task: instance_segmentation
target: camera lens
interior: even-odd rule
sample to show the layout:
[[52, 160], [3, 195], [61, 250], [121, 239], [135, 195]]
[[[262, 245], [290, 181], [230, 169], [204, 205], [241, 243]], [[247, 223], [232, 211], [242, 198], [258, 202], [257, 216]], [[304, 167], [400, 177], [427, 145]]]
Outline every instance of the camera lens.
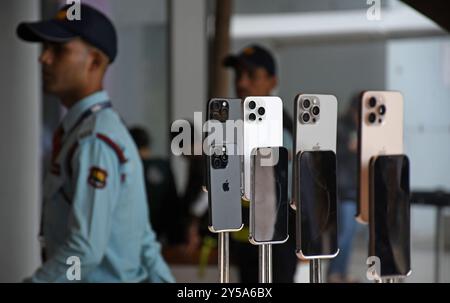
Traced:
[[215, 120], [219, 120], [221, 118], [221, 114], [220, 116], [219, 112], [215, 111], [210, 114], [211, 118]]
[[375, 123], [376, 119], [377, 118], [375, 113], [370, 113], [368, 116], [368, 120], [371, 124]]
[[386, 106], [384, 105], [380, 105], [378, 109], [379, 114], [381, 115], [385, 115], [386, 111]]
[[311, 105], [311, 101], [309, 99], [305, 99], [303, 102], [303, 107], [304, 109], [308, 109]]
[[253, 113], [252, 112], [249, 116], [249, 120], [254, 121], [256, 120], [256, 115]]
[[302, 116], [302, 120], [304, 123], [308, 123], [309, 122], [311, 117], [310, 118], [310, 114], [305, 112], [305, 114], [304, 112]]
[[220, 103], [216, 101], [214, 101], [211, 106], [212, 110], [216, 110], [215, 111], [219, 109], [220, 107]]
[[218, 158], [214, 158], [213, 161], [213, 168], [217, 168], [221, 167], [221, 160]]
[[265, 114], [265, 109], [262, 107], [261, 106], [258, 110], [258, 114], [262, 116]]
[[320, 113], [320, 108], [318, 106], [314, 106], [312, 109], [312, 113], [314, 116], [318, 116]]
[[228, 109], [226, 108], [222, 108], [221, 113], [223, 119], [226, 120], [228, 119]]
[[256, 103], [254, 101], [250, 101], [249, 104], [249, 108], [252, 109], [252, 110], [256, 108]]
[[377, 99], [375, 97], [371, 97], [369, 100], [369, 105], [372, 109], [373, 108], [375, 107], [377, 103]]

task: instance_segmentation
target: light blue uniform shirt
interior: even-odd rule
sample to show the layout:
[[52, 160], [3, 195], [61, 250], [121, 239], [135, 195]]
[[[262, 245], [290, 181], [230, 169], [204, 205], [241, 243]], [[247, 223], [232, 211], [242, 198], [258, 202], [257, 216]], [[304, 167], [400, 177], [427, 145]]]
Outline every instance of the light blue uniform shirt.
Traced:
[[[148, 210], [142, 164], [136, 147], [125, 126], [113, 108], [99, 106], [110, 100], [107, 93], [102, 91], [91, 95], [76, 103], [68, 112], [62, 122], [64, 133], [61, 150], [54, 163], [58, 170], [53, 169], [46, 178], [44, 192], [43, 227], [44, 242], [48, 260], [37, 271], [30, 280], [34, 282], [68, 282], [67, 273], [73, 264], [67, 264], [68, 258], [72, 256], [78, 257], [81, 263], [81, 282], [173, 282], [174, 280], [167, 265], [160, 254], [160, 246], [148, 221]], [[92, 114], [85, 117], [87, 111]]]

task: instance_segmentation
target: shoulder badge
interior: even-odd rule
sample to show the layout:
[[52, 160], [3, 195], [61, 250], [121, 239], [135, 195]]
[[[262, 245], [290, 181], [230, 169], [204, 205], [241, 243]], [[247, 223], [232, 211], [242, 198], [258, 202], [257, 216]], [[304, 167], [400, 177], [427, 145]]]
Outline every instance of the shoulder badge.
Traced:
[[105, 187], [107, 183], [107, 179], [108, 175], [107, 171], [97, 167], [91, 167], [88, 178], [88, 184], [89, 184], [93, 187], [99, 189], [101, 189]]

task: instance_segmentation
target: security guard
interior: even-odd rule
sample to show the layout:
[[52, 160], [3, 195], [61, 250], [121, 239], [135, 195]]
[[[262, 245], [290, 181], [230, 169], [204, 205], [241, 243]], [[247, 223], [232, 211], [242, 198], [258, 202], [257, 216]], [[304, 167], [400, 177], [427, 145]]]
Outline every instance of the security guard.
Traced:
[[168, 267], [160, 254], [160, 247], [148, 222], [148, 211], [142, 165], [135, 145], [117, 113], [113, 110], [107, 94], [102, 88], [103, 79], [108, 66], [115, 59], [117, 52], [117, 36], [113, 25], [107, 17], [90, 6], [81, 5], [81, 20], [68, 21], [67, 15], [68, 6], [63, 7], [53, 20], [30, 23], [21, 23], [16, 30], [22, 40], [45, 43], [39, 60], [42, 65], [44, 91], [59, 98], [68, 111], [54, 137], [51, 169], [44, 184], [43, 233], [47, 260], [29, 280], [33, 282], [70, 282], [68, 272], [73, 263], [67, 260], [79, 258], [81, 282], [172, 282], [173, 278]]

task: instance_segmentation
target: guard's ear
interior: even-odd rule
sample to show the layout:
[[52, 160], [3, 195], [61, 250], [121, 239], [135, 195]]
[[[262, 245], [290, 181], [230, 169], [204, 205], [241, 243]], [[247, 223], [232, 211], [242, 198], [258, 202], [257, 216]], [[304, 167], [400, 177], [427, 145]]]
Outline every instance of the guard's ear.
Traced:
[[94, 71], [96, 69], [100, 69], [105, 70], [109, 63], [109, 60], [107, 56], [101, 51], [95, 48], [91, 48], [92, 62], [91, 67]]
[[278, 84], [278, 78], [276, 76], [272, 76], [273, 80], [274, 89]]
[[271, 90], [275, 89], [277, 87], [278, 83], [278, 79], [275, 75], [271, 75], [269, 76], [270, 78], [269, 82], [270, 81]]

